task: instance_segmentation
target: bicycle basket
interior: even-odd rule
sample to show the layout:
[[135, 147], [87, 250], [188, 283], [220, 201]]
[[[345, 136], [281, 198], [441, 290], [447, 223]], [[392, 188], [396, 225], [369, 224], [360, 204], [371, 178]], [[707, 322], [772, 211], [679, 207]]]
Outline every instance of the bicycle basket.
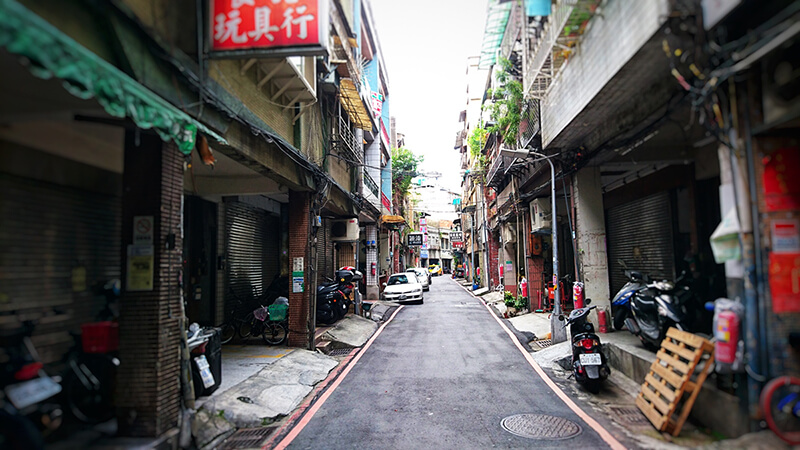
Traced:
[[269, 306], [269, 316], [271, 321], [280, 321], [285, 320], [288, 310], [288, 305], [278, 304], [274, 304]]
[[266, 307], [261, 307], [253, 311], [253, 313], [256, 319], [260, 321], [265, 321], [269, 314], [268, 312], [268, 308]]

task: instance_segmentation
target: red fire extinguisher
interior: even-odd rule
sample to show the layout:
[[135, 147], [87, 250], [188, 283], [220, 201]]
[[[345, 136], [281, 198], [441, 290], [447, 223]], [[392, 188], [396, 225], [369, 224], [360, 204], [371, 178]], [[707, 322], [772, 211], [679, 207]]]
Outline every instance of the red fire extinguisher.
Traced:
[[597, 312], [598, 316], [598, 320], [599, 330], [602, 333], [607, 333], [608, 331], [607, 322], [608, 324], [606, 311], [603, 309], [598, 309]]
[[528, 295], [528, 283], [525, 277], [524, 276], [521, 280], [520, 285], [521, 296], [526, 299], [527, 299]]
[[716, 333], [715, 356], [719, 363], [728, 364], [734, 364], [736, 357], [736, 353], [739, 337], [740, 320], [736, 313], [732, 311], [723, 311], [718, 313]]
[[575, 309], [582, 308], [584, 307], [584, 283], [577, 281], [573, 285], [573, 301]]
[[376, 275], [376, 264], [377, 263], [373, 262], [371, 264], [371, 275]]

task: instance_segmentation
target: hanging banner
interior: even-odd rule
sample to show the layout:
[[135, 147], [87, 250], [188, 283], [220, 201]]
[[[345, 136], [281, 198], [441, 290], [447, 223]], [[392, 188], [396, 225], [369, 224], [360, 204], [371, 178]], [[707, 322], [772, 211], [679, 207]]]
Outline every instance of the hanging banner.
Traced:
[[232, 56], [253, 57], [319, 55], [325, 55], [329, 29], [328, 1], [324, 0], [209, 0], [210, 22], [210, 49], [213, 56]]

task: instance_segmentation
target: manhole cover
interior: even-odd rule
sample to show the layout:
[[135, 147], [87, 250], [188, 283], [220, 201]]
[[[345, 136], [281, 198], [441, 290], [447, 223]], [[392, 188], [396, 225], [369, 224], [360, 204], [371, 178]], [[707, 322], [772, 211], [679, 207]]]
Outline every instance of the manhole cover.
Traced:
[[339, 348], [331, 349], [329, 353], [327, 354], [330, 356], [346, 356], [350, 354], [355, 347], [341, 347], [343, 348]]
[[646, 417], [637, 407], [615, 406], [610, 406], [609, 409], [615, 421], [624, 425], [650, 425], [650, 423]]
[[573, 437], [581, 433], [582, 429], [578, 424], [572, 421], [559, 417], [547, 415], [531, 414], [519, 414], [504, 418], [501, 422], [502, 428], [515, 435], [522, 437], [534, 439], [559, 440]]
[[272, 426], [274, 427], [267, 427], [244, 429], [240, 429], [227, 438], [219, 448], [219, 450], [230, 450], [248, 448], [261, 448], [265, 439], [278, 427]]

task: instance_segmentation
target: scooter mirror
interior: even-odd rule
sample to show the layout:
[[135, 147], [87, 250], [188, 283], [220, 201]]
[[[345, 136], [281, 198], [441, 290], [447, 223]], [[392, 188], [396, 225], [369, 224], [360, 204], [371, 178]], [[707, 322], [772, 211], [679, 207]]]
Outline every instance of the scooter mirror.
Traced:
[[585, 303], [586, 305], [590, 305], [592, 301], [590, 298], [586, 298], [588, 299], [585, 299]]

